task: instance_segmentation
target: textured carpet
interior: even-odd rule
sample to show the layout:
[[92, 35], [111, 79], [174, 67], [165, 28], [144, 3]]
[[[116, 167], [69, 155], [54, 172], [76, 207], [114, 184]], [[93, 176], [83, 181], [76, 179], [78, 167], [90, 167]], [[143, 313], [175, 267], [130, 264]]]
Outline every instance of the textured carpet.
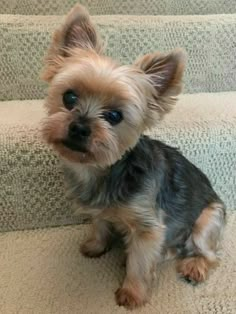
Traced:
[[[236, 82], [236, 14], [193, 16], [96, 16], [92, 18], [99, 29], [106, 44], [106, 54], [118, 60], [122, 63], [131, 63], [140, 55], [158, 50], [163, 51], [169, 51], [177, 47], [183, 47], [187, 51], [188, 59], [185, 75], [185, 93], [210, 92], [215, 92], [235, 90]], [[42, 60], [49, 43], [52, 33], [62, 20], [62, 16], [36, 16], [2, 15], [0, 22], [0, 100], [23, 99], [39, 99], [45, 96], [45, 86], [38, 77], [42, 67]]]
[[[115, 305], [114, 292], [122, 281], [124, 270], [122, 266], [122, 254], [117, 248], [99, 259], [86, 259], [79, 254], [79, 245], [83, 240], [88, 232], [89, 226], [80, 225], [76, 227], [64, 227], [34, 231], [13, 232], [0, 235], [0, 245], [1, 249], [0, 258], [1, 279], [0, 284], [0, 312], [4, 314], [90, 314], [96, 314], [127, 313], [127, 311]], [[222, 261], [219, 267], [213, 271], [207, 282], [196, 287], [187, 284], [178, 279], [174, 270], [173, 262], [165, 263], [159, 266], [158, 280], [155, 286], [151, 302], [142, 309], [134, 311], [135, 313], [152, 314], [209, 314], [235, 314], [236, 306], [236, 299], [235, 295], [236, 287], [236, 212], [229, 215], [223, 244]]]
[[[188, 54], [188, 63], [185, 76], [185, 93], [220, 92], [224, 93], [184, 95], [173, 112], [150, 135], [182, 149], [183, 153], [209, 176], [216, 190], [228, 206], [228, 220], [222, 252], [222, 264], [212, 274], [207, 282], [197, 287], [189, 286], [178, 279], [172, 262], [160, 265], [152, 300], [146, 307], [134, 312], [146, 314], [236, 314], [236, 192], [236, 92], [223, 92], [235, 90], [236, 84], [236, 0], [80, 0], [89, 8], [95, 22], [106, 44], [106, 53], [124, 63], [131, 63], [139, 55], [157, 50], [168, 51], [176, 47], [184, 47]], [[0, 0], [0, 100], [25, 99], [0, 103], [0, 231], [25, 229], [65, 225], [85, 222], [83, 217], [74, 217], [72, 205], [65, 198], [63, 179], [56, 156], [39, 139], [40, 120], [44, 117], [43, 101], [30, 99], [43, 99], [47, 88], [38, 78], [42, 67], [42, 59], [54, 30], [61, 22], [62, 17], [78, 0]], [[114, 304], [114, 293], [123, 280], [122, 253], [116, 248], [100, 259], [89, 260], [79, 255], [79, 245], [89, 232], [89, 225], [79, 225], [32, 231], [18, 231], [0, 234], [0, 314], [95, 314], [128, 313]]]
[[[72, 205], [66, 201], [62, 175], [61, 175], [57, 158], [41, 141], [39, 137], [40, 122], [44, 116], [43, 101], [13, 101], [9, 102], [0, 102], [0, 143], [1, 147], [0, 154], [0, 186], [5, 188], [0, 188], [0, 230], [14, 230], [83, 222], [82, 217], [74, 217]], [[182, 95], [174, 110], [152, 131], [151, 135], [173, 146], [179, 147], [184, 154], [208, 175], [217, 191], [230, 209], [236, 209], [236, 104], [236, 91], [227, 93]]]
[[[235, 0], [166, 0], [159, 1], [157, 0], [80, 0], [79, 2], [89, 8], [92, 15], [115, 14], [125, 14], [148, 15], [184, 15], [207, 14], [232, 13], [236, 13]], [[56, 15], [65, 14], [72, 6], [78, 2], [78, 0], [65, 0], [67, 1], [58, 0], [1, 0], [0, 13], [12, 14], [45, 15], [50, 15], [48, 14]]]

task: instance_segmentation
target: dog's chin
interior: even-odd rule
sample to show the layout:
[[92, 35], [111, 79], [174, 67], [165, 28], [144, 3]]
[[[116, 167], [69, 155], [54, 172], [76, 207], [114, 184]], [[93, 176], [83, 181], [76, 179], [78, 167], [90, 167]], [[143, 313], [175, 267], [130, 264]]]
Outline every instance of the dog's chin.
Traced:
[[61, 140], [63, 141], [57, 141], [53, 143], [52, 144], [52, 145], [54, 149], [60, 157], [64, 160], [70, 161], [75, 163], [88, 164], [92, 164], [96, 163], [96, 160], [94, 156], [87, 148], [80, 145], [66, 140]]
[[117, 152], [115, 154], [114, 150], [108, 150], [100, 149], [93, 147], [94, 146], [89, 147], [77, 142], [71, 141], [67, 139], [62, 140], [51, 143], [54, 149], [60, 157], [64, 160], [70, 161], [70, 162], [93, 166], [100, 168], [105, 168], [110, 166], [115, 163], [122, 158], [122, 155]]
[[61, 141], [64, 146], [72, 151], [78, 152], [81, 153], [88, 153], [88, 150], [86, 146], [78, 142], [73, 141], [69, 139], [65, 139]]

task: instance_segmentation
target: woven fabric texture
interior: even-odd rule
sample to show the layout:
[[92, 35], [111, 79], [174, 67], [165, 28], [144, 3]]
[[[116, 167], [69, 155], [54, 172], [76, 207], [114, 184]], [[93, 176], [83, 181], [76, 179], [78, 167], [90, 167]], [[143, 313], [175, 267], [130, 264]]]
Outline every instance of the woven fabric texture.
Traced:
[[[13, 232], [0, 235], [0, 245], [1, 249], [0, 262], [0, 268], [2, 269], [0, 285], [0, 305], [1, 313], [8, 314], [16, 313], [21, 314], [31, 313], [38, 314], [111, 314], [123, 314], [128, 313], [124, 308], [115, 306], [114, 293], [121, 283], [124, 276], [123, 257], [122, 251], [117, 248], [98, 259], [88, 259], [81, 256], [79, 252], [79, 244], [88, 236], [89, 226], [81, 225], [76, 227], [65, 227], [35, 231]], [[174, 269], [174, 262], [166, 262], [159, 266], [151, 302], [141, 309], [135, 311], [135, 313], [144, 314], [170, 313], [175, 314], [235, 314], [236, 304], [235, 292], [236, 288], [236, 241], [236, 212], [228, 215], [228, 223], [225, 230], [221, 256], [222, 260], [219, 267], [213, 270], [206, 282], [195, 287], [185, 283], [178, 278]]]
[[[13, 101], [0, 103], [0, 142], [1, 146], [0, 155], [0, 208], [0, 231], [44, 227], [71, 224], [83, 222], [85, 217], [73, 215], [74, 210], [71, 204], [66, 200], [63, 179], [59, 166], [58, 160], [53, 153], [42, 142], [39, 135], [40, 123], [45, 115], [42, 101]], [[236, 140], [236, 91], [227, 93], [183, 95], [171, 114], [151, 132], [151, 136], [159, 139], [173, 146], [179, 147], [185, 155], [208, 175], [217, 191], [225, 202], [229, 209], [236, 209]]]
[[66, 14], [75, 3], [79, 2], [87, 7], [92, 15], [119, 14], [148, 15], [184, 15], [207, 14], [232, 13], [236, 13], [236, 9], [235, 0], [166, 0], [88, 0], [67, 0], [65, 1], [59, 0], [1, 0], [0, 14], [17, 14], [40, 15], [59, 15]]
[[[185, 93], [228, 91], [234, 90], [236, 85], [236, 14], [228, 15], [196, 16], [165, 16], [161, 17], [149, 16], [95, 16], [94, 20], [106, 43], [106, 53], [122, 63], [132, 63], [137, 56], [158, 50], [163, 51], [168, 51], [176, 47], [182, 47], [186, 49], [188, 56], [188, 61], [185, 78]], [[0, 27], [0, 100], [23, 99], [39, 99], [45, 96], [45, 85], [39, 80], [39, 73], [42, 67], [42, 59], [50, 40], [53, 30], [61, 23], [62, 17], [56, 16], [20, 16], [7, 15], [1, 16]]]
[[58, 161], [51, 151], [42, 142], [40, 136], [40, 125], [41, 121], [45, 116], [43, 108], [43, 101], [16, 101], [14, 102], [6, 102], [0, 103], [0, 142], [1, 146], [0, 159], [0, 184], [3, 188], [0, 192], [0, 231], [20, 229], [36, 228], [81, 222], [81, 217], [72, 217], [73, 210], [68, 202], [66, 202], [63, 177], [61, 173]]

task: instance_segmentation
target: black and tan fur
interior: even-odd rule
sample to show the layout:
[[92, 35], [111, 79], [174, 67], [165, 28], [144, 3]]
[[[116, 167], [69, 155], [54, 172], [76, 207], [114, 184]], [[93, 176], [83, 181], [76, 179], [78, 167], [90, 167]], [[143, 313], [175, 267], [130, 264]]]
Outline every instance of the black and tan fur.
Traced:
[[[215, 192], [206, 176], [175, 149], [143, 135], [144, 131], [155, 125], [172, 108], [181, 89], [181, 82], [184, 66], [184, 57], [181, 50], [176, 50], [169, 54], [153, 53], [140, 58], [131, 66], [121, 66], [103, 55], [101, 43], [85, 9], [78, 4], [69, 14], [61, 28], [56, 32], [46, 60], [46, 64], [43, 77], [50, 83], [46, 104], [48, 111], [48, 117], [44, 122], [42, 131], [44, 138], [60, 155], [64, 163], [65, 175], [69, 184], [69, 190], [79, 209], [91, 215], [93, 222], [91, 237], [81, 246], [81, 252], [87, 257], [98, 257], [109, 249], [113, 230], [120, 234], [124, 241], [127, 255], [126, 266], [126, 276], [122, 285], [116, 292], [116, 303], [131, 308], [142, 305], [149, 300], [155, 270], [159, 261], [170, 253], [177, 259], [177, 271], [189, 281], [201, 282], [206, 279], [209, 269], [214, 266], [217, 260], [217, 253], [225, 219], [225, 207]], [[89, 129], [89, 135], [82, 144], [77, 138], [70, 139], [68, 145], [69, 130], [72, 123], [76, 123]], [[118, 109], [123, 114], [123, 120], [115, 126], [109, 124], [104, 118], [104, 111]], [[66, 109], [63, 103], [63, 95], [67, 90], [73, 91], [78, 97], [76, 105], [70, 110]]]

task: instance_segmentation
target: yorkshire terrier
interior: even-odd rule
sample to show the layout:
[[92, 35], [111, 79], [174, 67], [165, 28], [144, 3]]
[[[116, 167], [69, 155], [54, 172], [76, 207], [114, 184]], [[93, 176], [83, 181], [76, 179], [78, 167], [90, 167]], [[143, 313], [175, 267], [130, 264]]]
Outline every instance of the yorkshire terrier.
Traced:
[[88, 13], [82, 6], [77, 5], [70, 12], [61, 28], [55, 32], [51, 46], [46, 57], [43, 78], [50, 83], [46, 103], [48, 115], [43, 124], [43, 137], [57, 152], [63, 161], [65, 173], [73, 197], [81, 211], [92, 216], [92, 233], [88, 240], [81, 246], [81, 253], [88, 257], [99, 257], [110, 247], [113, 231], [119, 234], [123, 240], [126, 250], [126, 275], [122, 285], [115, 294], [117, 304], [132, 308], [145, 304], [149, 299], [156, 266], [165, 256], [175, 257], [177, 272], [188, 281], [196, 283], [204, 281], [207, 277], [208, 271], [216, 264], [221, 236], [225, 222], [225, 206], [215, 192], [206, 176], [176, 149], [142, 134], [155, 125], [172, 108], [181, 89], [181, 84], [184, 67], [184, 53], [178, 49], [168, 54], [154, 53], [145, 55], [137, 60], [133, 65], [120, 65], [103, 54], [101, 42]]

